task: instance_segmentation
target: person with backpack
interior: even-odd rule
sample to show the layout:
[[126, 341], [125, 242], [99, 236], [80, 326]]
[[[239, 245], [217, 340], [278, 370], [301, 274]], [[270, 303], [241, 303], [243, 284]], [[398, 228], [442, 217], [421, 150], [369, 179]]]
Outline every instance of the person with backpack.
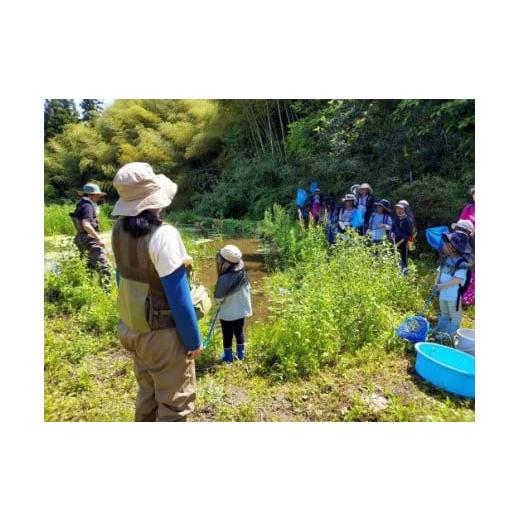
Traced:
[[408, 240], [408, 250], [411, 251], [415, 250], [415, 243], [417, 235], [417, 229], [415, 216], [408, 201], [404, 200], [401, 200], [397, 203], [403, 205], [407, 216], [412, 224], [412, 233]]
[[326, 225], [325, 232], [329, 246], [333, 246], [336, 241], [337, 230], [338, 214], [339, 216], [340, 207], [333, 198], [329, 198], [326, 202]]
[[107, 195], [101, 191], [99, 185], [92, 183], [88, 183], [83, 186], [83, 189], [77, 192], [81, 198], [77, 204], [74, 212], [69, 214], [77, 231], [74, 241], [82, 257], [87, 255], [89, 269], [97, 271], [100, 275], [101, 281], [104, 286], [108, 286], [111, 278], [110, 263], [105, 249], [105, 245], [99, 234], [100, 229], [98, 220], [99, 210], [98, 202]]
[[112, 214], [119, 217], [113, 228], [112, 245], [117, 269], [119, 322], [118, 337], [122, 344], [133, 356], [134, 371], [138, 386], [134, 420], [141, 422], [171, 422], [184, 421], [194, 411], [196, 392], [194, 361], [203, 353], [202, 341], [188, 281], [186, 269], [192, 261], [176, 228], [162, 221], [160, 211], [171, 204], [177, 192], [177, 185], [164, 175], [156, 175], [149, 163], [133, 162], [120, 167], [112, 182], [119, 195]]
[[408, 264], [409, 242], [410, 239], [413, 235], [413, 222], [407, 214], [406, 205], [401, 201], [394, 205], [395, 212], [395, 216], [392, 220], [392, 224], [390, 236], [396, 249], [400, 255], [400, 262], [402, 273], [407, 275], [408, 271]]
[[315, 224], [319, 223], [320, 215], [322, 212], [323, 201], [322, 200], [321, 191], [317, 183], [313, 182], [310, 190], [311, 194], [309, 198], [308, 204], [308, 208], [309, 222]]
[[384, 198], [374, 203], [375, 210], [370, 217], [367, 230], [373, 244], [381, 243], [386, 240], [392, 227], [391, 209], [390, 202]]
[[297, 219], [299, 223], [303, 226], [306, 222], [308, 218], [308, 211], [306, 208], [306, 204], [308, 197], [307, 192], [302, 188], [298, 188], [296, 195]]
[[342, 206], [339, 210], [337, 220], [337, 232], [345, 242], [346, 238], [347, 240], [346, 231], [348, 228], [352, 228], [355, 223], [356, 217], [356, 213], [358, 212], [356, 199], [355, 195], [347, 193], [341, 200]]
[[233, 354], [232, 350], [233, 336], [235, 337], [237, 346], [236, 353], [236, 358], [241, 361], [245, 356], [245, 337], [244, 332], [245, 318], [252, 317], [251, 288], [242, 258], [242, 253], [236, 245], [226, 245], [217, 253], [216, 264], [218, 278], [214, 294], [215, 300], [219, 305], [219, 314], [222, 330], [224, 351], [221, 360], [227, 364], [233, 363]]
[[472, 257], [468, 236], [463, 231], [455, 231], [451, 233], [443, 233], [442, 237], [443, 243], [443, 255], [437, 271], [437, 276], [435, 282], [435, 288], [439, 293], [440, 314], [437, 325], [432, 332], [437, 333], [444, 333], [453, 337], [460, 325], [462, 317], [462, 310], [460, 302], [462, 296], [469, 286], [470, 272]]
[[474, 228], [473, 223], [469, 220], [460, 219], [455, 223], [451, 227], [453, 231], [459, 231], [463, 232], [468, 236], [473, 255], [474, 255]]
[[[474, 250], [475, 213], [475, 188], [474, 186], [469, 189], [469, 200], [463, 209], [459, 217], [459, 220], [466, 220], [470, 222], [473, 226], [473, 231], [471, 237], [471, 243]], [[469, 287], [462, 299], [462, 303], [466, 305], [474, 304], [475, 300], [475, 270], [473, 269], [471, 273], [471, 278]]]
[[362, 212], [364, 221], [362, 226], [360, 229], [360, 233], [364, 235], [367, 231], [370, 217], [373, 213], [375, 200], [371, 186], [366, 182], [359, 185], [356, 189], [356, 204], [360, 211]]

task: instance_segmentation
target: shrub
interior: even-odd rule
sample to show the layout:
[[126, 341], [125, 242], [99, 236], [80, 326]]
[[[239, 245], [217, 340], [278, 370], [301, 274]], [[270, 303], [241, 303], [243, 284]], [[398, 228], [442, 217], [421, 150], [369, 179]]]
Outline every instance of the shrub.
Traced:
[[245, 219], [223, 219], [221, 223], [221, 231], [224, 236], [233, 237], [251, 237], [256, 236], [257, 232], [257, 222]]
[[115, 331], [118, 322], [116, 299], [116, 291], [114, 282], [108, 290], [104, 290], [101, 285], [98, 274], [88, 270], [85, 260], [81, 259], [75, 250], [73, 244], [69, 243], [57, 265], [56, 271], [45, 273], [44, 289], [45, 303], [45, 314], [49, 317], [56, 317], [60, 315], [78, 315], [78, 320], [84, 330], [96, 332]]
[[411, 183], [403, 184], [390, 194], [390, 199], [393, 203], [403, 199], [409, 202], [414, 212], [419, 230], [422, 235], [427, 227], [442, 225], [449, 225], [456, 221], [466, 202], [468, 187], [463, 186], [459, 183], [435, 176], [431, 176]]
[[[45, 206], [44, 213], [44, 236], [62, 235], [74, 235], [76, 230], [69, 214], [75, 210], [75, 204], [55, 204]], [[101, 204], [98, 218], [101, 231], [105, 231], [111, 228], [112, 224], [111, 212], [114, 206], [107, 204]]]
[[272, 209], [265, 212], [263, 221], [260, 226], [260, 234], [265, 243], [266, 258], [272, 268], [284, 269], [295, 265], [310, 252], [324, 251], [326, 246], [326, 241], [322, 226], [310, 227], [307, 231], [290, 216], [286, 210], [279, 205], [275, 204]]
[[[340, 244], [330, 253], [318, 235], [323, 233], [320, 227], [299, 231], [296, 244], [290, 239], [286, 242], [275, 242], [279, 252], [284, 251], [288, 256], [279, 257], [279, 265], [287, 265], [286, 271], [275, 274], [269, 282], [267, 290], [271, 304], [271, 317], [269, 323], [254, 330], [254, 342], [263, 365], [280, 378], [287, 378], [311, 374], [324, 365], [334, 363], [339, 353], [355, 350], [365, 345], [371, 345], [375, 348], [391, 348], [399, 344], [394, 332], [404, 313], [414, 313], [420, 306], [415, 267], [411, 265], [409, 276], [401, 276], [396, 255], [390, 246], [367, 246], [365, 239], [352, 232], [347, 243]], [[270, 221], [270, 231], [275, 237], [282, 236], [281, 230], [288, 226], [282, 210], [274, 208], [274, 219]]]

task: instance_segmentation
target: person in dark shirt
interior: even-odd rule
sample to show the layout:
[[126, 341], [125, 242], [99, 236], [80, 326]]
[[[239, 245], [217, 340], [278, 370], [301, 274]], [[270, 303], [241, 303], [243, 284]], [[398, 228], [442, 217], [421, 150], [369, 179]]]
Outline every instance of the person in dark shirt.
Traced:
[[413, 223], [407, 214], [405, 204], [399, 202], [394, 206], [395, 210], [395, 217], [393, 220], [391, 234], [391, 238], [400, 254], [401, 260], [401, 267], [403, 274], [407, 274], [408, 270], [408, 241], [413, 235]]
[[77, 231], [74, 241], [82, 256], [88, 255], [88, 267], [99, 272], [103, 284], [108, 285], [110, 281], [110, 264], [106, 253], [105, 246], [99, 234], [99, 223], [97, 218], [99, 211], [97, 202], [107, 194], [102, 192], [97, 184], [87, 183], [78, 193], [81, 197], [74, 212], [70, 214]]
[[356, 188], [356, 192], [357, 206], [363, 212], [363, 216], [364, 222], [362, 228], [360, 228], [360, 234], [365, 234], [368, 229], [369, 225], [369, 221], [374, 209], [375, 198], [373, 194], [373, 190], [369, 184], [365, 182], [360, 185]]

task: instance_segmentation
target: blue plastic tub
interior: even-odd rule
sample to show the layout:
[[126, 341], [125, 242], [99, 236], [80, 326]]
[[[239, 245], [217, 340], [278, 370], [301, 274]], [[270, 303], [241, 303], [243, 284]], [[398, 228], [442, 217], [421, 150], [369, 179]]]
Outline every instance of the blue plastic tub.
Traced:
[[463, 397], [475, 398], [475, 358], [465, 353], [452, 348], [437, 344], [428, 342], [420, 342], [415, 345], [415, 349], [417, 354], [415, 368], [418, 374], [433, 385], [447, 391]]

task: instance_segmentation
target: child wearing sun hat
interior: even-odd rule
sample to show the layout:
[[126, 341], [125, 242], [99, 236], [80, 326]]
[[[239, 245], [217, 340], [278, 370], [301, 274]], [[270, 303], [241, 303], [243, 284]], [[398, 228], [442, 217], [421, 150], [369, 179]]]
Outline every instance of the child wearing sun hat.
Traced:
[[228, 364], [233, 362], [232, 344], [234, 335], [237, 345], [236, 356], [238, 360], [243, 360], [245, 356], [245, 337], [244, 332], [245, 318], [252, 316], [251, 293], [251, 288], [242, 258], [242, 253], [236, 245], [226, 245], [217, 253], [216, 262], [218, 277], [214, 295], [216, 302], [220, 304], [219, 316], [222, 328], [224, 352], [221, 359]]
[[435, 287], [439, 292], [440, 315], [434, 332], [444, 333], [453, 337], [460, 325], [462, 317], [462, 311], [460, 300], [466, 286], [466, 282], [471, 263], [471, 248], [469, 244], [469, 239], [466, 233], [457, 230], [451, 233], [442, 233], [443, 249], [443, 256], [439, 265], [435, 282]]
[[387, 238], [388, 234], [392, 227], [391, 209], [390, 202], [384, 198], [374, 203], [375, 210], [369, 218], [368, 233], [373, 243], [381, 243]]
[[413, 237], [413, 232], [414, 224], [407, 211], [409, 205], [404, 201], [400, 201], [394, 205], [395, 213], [393, 220], [391, 232], [391, 238], [396, 248], [400, 255], [401, 261], [401, 269], [404, 275], [408, 273], [408, 262], [409, 242], [411, 237]]

